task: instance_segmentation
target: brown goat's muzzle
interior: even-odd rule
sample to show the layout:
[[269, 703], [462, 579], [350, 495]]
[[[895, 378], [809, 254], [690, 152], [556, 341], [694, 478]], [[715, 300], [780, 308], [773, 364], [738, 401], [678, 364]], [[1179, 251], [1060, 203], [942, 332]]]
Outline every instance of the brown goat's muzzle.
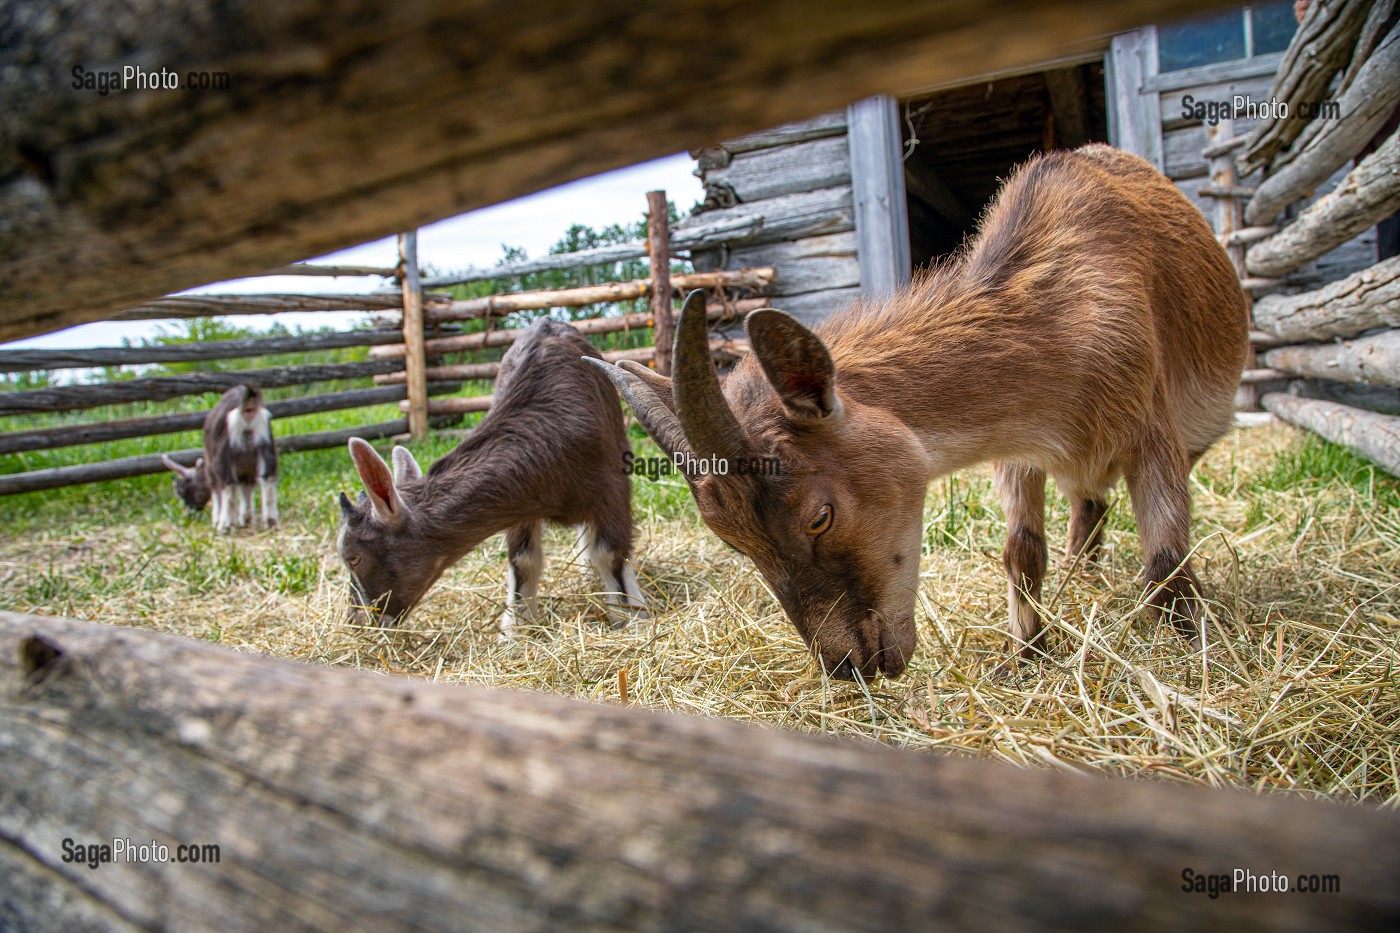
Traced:
[[916, 633], [912, 619], [899, 620], [893, 623], [884, 622], [872, 613], [862, 622], [854, 626], [854, 643], [841, 646], [812, 644], [812, 652], [828, 675], [835, 679], [854, 681], [858, 672], [862, 680], [870, 680], [881, 674], [894, 679], [903, 674], [915, 650]]

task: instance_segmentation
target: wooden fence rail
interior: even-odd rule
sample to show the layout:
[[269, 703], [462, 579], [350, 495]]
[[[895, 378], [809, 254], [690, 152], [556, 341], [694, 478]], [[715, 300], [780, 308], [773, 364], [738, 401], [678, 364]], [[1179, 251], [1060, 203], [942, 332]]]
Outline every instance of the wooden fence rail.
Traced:
[[[161, 452], [100, 462], [0, 475], [0, 496], [117, 479], [165, 471]], [[405, 434], [409, 429], [406, 417], [352, 428], [308, 433], [277, 438], [278, 451], [282, 453], [330, 448], [343, 445], [353, 436], [369, 440]], [[163, 454], [187, 466], [192, 465], [203, 453], [202, 449], [192, 448]], [[455, 416], [437, 422], [444, 425], [455, 421]]]
[[[274, 314], [289, 312], [351, 312], [402, 309], [402, 297], [385, 291], [365, 294], [327, 295], [298, 295], [276, 294], [252, 295], [184, 295], [161, 298], [116, 314], [109, 319], [125, 321], [192, 318], [229, 315]], [[443, 293], [424, 295], [425, 304], [445, 304], [451, 302], [451, 296]]]
[[128, 380], [95, 385], [77, 385], [16, 392], [0, 393], [0, 415], [69, 411], [141, 401], [157, 401], [209, 392], [220, 393], [234, 386], [249, 383], [265, 388], [310, 384], [327, 381], [363, 378], [402, 369], [402, 362], [395, 360], [380, 359], [361, 362], [272, 367], [260, 370], [199, 372]]
[[[81, 445], [148, 436], [156, 436], [202, 429], [207, 412], [198, 411], [89, 424], [68, 425], [0, 433], [0, 455]], [[406, 397], [406, 388], [400, 384], [395, 386], [355, 389], [269, 402], [266, 406], [275, 418], [284, 418], [307, 414], [350, 409], [397, 402]], [[435, 381], [428, 384], [428, 395], [433, 396], [460, 391], [460, 382]]]
[[196, 362], [242, 358], [396, 343], [403, 339], [400, 333], [388, 330], [355, 330], [355, 331], [222, 340], [162, 346], [86, 348], [78, 349], [0, 349], [0, 372], [10, 372], [150, 364]]
[[[530, 692], [423, 681], [278, 659], [139, 629], [0, 613], [0, 926], [30, 929], [451, 930], [610, 929], [993, 930], [1379, 930], [1400, 928], [1400, 814], [1382, 807], [1034, 769], [700, 717]], [[176, 844], [218, 844], [219, 864], [64, 862], [63, 838], [94, 843], [126, 835]], [[1236, 868], [1296, 887], [1300, 875], [1338, 878], [1336, 893], [1200, 893], [1182, 888], [1185, 876], [1231, 875]]]

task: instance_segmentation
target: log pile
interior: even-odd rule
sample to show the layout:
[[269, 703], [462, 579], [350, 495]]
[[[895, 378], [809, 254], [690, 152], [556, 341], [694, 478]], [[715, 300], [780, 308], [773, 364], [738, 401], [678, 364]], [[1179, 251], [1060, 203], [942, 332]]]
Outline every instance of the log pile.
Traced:
[[[1368, 152], [1378, 133], [1400, 106], [1400, 2], [1342, 0], [1312, 4], [1284, 58], [1270, 96], [1289, 103], [1289, 113], [1261, 121], [1240, 149], [1236, 162], [1243, 175], [1262, 169], [1265, 175], [1243, 210], [1248, 229], [1262, 231], [1245, 246], [1243, 278], [1264, 289], [1278, 286], [1291, 274], [1400, 210], [1400, 132], [1393, 131]], [[1287, 393], [1266, 392], [1261, 404], [1278, 417], [1352, 449], [1398, 476], [1400, 471], [1400, 357], [1400, 257], [1391, 258], [1304, 294], [1269, 294], [1255, 302], [1252, 324], [1275, 343], [1260, 354], [1260, 371], [1285, 376]], [[1292, 221], [1269, 232], [1289, 204], [1310, 196], [1315, 188], [1353, 159], [1356, 166], [1330, 191], [1305, 206]], [[1335, 95], [1340, 119], [1316, 119], [1318, 108], [1306, 105], [1328, 100]]]

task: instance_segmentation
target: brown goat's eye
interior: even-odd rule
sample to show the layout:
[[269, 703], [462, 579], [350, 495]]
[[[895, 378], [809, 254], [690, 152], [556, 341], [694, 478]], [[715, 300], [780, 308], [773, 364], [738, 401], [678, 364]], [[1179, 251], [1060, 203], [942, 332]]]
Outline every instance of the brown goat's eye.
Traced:
[[805, 530], [808, 535], [815, 537], [820, 535], [826, 531], [831, 525], [833, 517], [833, 511], [831, 505], [827, 504], [822, 506], [817, 514], [808, 525]]
[[356, 554], [346, 558], [346, 563], [352, 568], [353, 568], [359, 565], [361, 561], [361, 555]]

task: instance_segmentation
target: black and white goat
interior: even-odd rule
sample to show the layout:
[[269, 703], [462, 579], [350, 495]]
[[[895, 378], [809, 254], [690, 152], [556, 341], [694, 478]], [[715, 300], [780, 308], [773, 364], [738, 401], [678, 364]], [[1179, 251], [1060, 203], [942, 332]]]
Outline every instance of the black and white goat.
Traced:
[[630, 478], [624, 470], [624, 455], [630, 451], [617, 395], [608, 380], [579, 357], [600, 358], [593, 346], [568, 324], [544, 318], [514, 343], [502, 360], [491, 410], [459, 445], [423, 471], [406, 448], [394, 447], [392, 470], [365, 440], [351, 439], [348, 449], [366, 492], [355, 505], [342, 493], [338, 550], [351, 574], [351, 619], [362, 621], [374, 610], [381, 624], [396, 624], [414, 607], [445, 570], [493, 533], [505, 530], [509, 556], [507, 609], [500, 623], [503, 635], [533, 611], [544, 564], [542, 544], [543, 522], [583, 526], [582, 541], [612, 610], [645, 611], [631, 556]]
[[249, 385], [240, 385], [226, 391], [206, 417], [203, 430], [205, 455], [192, 467], [186, 467], [163, 455], [163, 463], [176, 474], [175, 489], [178, 497], [192, 510], [200, 511], [207, 502], [213, 501], [213, 522], [218, 533], [228, 533], [234, 521], [234, 492], [238, 492], [237, 525], [248, 526], [252, 520], [254, 490], [260, 488], [263, 526], [276, 527], [279, 519], [276, 497], [278, 462], [276, 444], [270, 428], [271, 413], [263, 406], [259, 389]]

